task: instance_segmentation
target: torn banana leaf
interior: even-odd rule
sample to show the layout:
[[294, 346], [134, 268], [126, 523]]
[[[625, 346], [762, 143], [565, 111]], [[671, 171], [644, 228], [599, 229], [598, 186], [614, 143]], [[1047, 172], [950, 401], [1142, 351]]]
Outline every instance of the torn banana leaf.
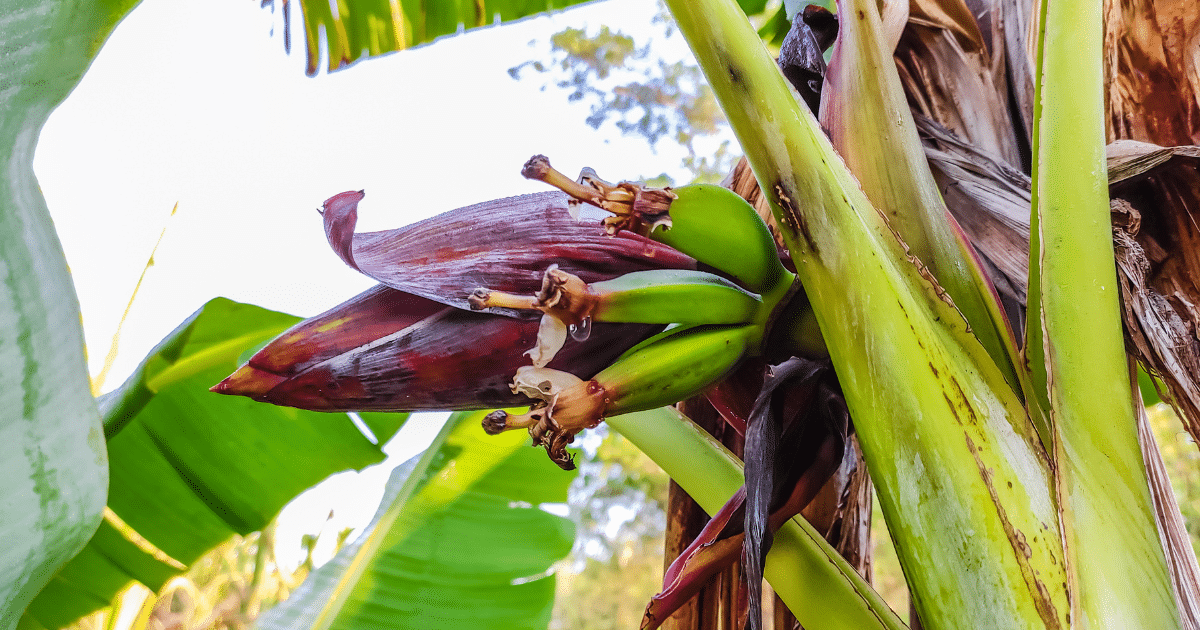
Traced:
[[[299, 6], [306, 39], [307, 75], [316, 75], [321, 57], [327, 58], [329, 72], [343, 68], [363, 58], [374, 57], [424, 44], [468, 30], [519, 19], [554, 8], [564, 8], [584, 0], [557, 0], [531, 3], [520, 0], [493, 0], [469, 2], [420, 2], [416, 0], [365, 0], [329, 2], [325, 0], [278, 0], [282, 6], [285, 49], [290, 52], [290, 23], [292, 7]], [[276, 0], [263, 0], [262, 5], [274, 5]]]

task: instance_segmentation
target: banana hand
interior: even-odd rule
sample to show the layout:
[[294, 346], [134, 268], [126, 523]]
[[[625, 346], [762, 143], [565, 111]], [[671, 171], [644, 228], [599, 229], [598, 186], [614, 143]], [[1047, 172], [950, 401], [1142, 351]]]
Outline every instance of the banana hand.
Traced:
[[535, 445], [545, 446], [552, 461], [568, 471], [575, 466], [565, 448], [579, 431], [596, 426], [607, 416], [660, 407], [697, 394], [732, 371], [742, 359], [756, 353], [762, 339], [763, 326], [751, 324], [678, 328], [659, 335], [631, 350], [590, 380], [584, 381], [572, 375], [546, 368], [526, 367], [519, 369], [513, 383], [513, 391], [525, 394], [537, 400], [529, 413], [513, 416], [502, 410], [488, 414], [483, 423], [485, 430], [491, 433], [523, 428], [529, 430]]
[[673, 189], [646, 188], [629, 182], [612, 185], [587, 171], [577, 183], [551, 167], [547, 158], [539, 155], [530, 159], [521, 172], [525, 177], [545, 181], [580, 200], [615, 214], [603, 222], [610, 234], [623, 229], [637, 232], [668, 245], [727, 275], [744, 287], [756, 293], [770, 293], [783, 283], [789, 286], [795, 277], [782, 266], [771, 233], [752, 205], [730, 190], [715, 185], [695, 184]]

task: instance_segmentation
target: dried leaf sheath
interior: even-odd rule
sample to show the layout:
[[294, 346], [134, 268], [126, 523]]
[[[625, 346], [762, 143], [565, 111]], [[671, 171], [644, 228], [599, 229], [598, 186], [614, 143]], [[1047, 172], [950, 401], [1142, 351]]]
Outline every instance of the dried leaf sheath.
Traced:
[[[515, 294], [532, 295], [541, 288], [544, 271], [552, 264], [591, 283], [642, 270], [667, 268], [696, 269], [695, 261], [672, 248], [631, 233], [622, 233], [610, 238], [596, 222], [574, 222], [568, 211], [567, 195], [554, 191], [490, 201], [461, 208], [394, 230], [353, 234], [361, 192], [346, 192], [328, 199], [323, 212], [327, 236], [334, 251], [349, 265], [387, 286], [462, 309], [470, 309], [467, 299], [478, 287]], [[538, 315], [503, 309], [492, 309], [503, 315], [525, 317]]]

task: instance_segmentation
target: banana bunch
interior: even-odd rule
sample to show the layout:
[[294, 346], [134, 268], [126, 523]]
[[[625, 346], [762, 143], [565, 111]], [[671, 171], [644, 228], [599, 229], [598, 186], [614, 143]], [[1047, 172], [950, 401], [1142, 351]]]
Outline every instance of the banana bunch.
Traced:
[[[541, 290], [530, 297], [477, 288], [467, 300], [473, 309], [501, 308], [542, 312], [536, 347], [527, 352], [533, 365], [518, 368], [511, 389], [534, 400], [529, 412], [519, 415], [500, 410], [488, 415], [483, 424], [489, 434], [524, 428], [561, 468], [573, 469], [572, 459], [565, 449], [579, 431], [596, 426], [605, 417], [663, 406], [697, 394], [731, 373], [743, 359], [762, 354], [764, 341], [774, 321], [803, 321], [792, 302], [808, 310], [804, 299], [793, 300], [796, 277], [784, 267], [765, 223], [750, 204], [731, 191], [715, 185], [692, 185], [674, 189], [645, 188], [633, 183], [608, 184], [588, 171], [577, 182], [554, 170], [544, 156], [536, 156], [527, 163], [522, 173], [562, 189], [579, 202], [588, 203], [614, 214], [602, 223], [610, 234], [627, 229], [670, 246], [696, 259], [712, 272], [667, 269], [632, 272], [610, 280], [588, 284], [551, 264], [544, 272]], [[592, 322], [663, 324], [667, 329], [632, 348], [589, 380], [545, 367], [570, 338], [585, 339]]]

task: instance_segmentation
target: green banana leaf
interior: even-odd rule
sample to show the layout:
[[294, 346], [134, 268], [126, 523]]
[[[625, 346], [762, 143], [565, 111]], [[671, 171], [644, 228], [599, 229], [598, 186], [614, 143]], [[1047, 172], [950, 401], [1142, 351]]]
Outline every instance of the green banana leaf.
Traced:
[[551, 467], [540, 449], [530, 449], [524, 432], [511, 432], [498, 437], [486, 436], [480, 423], [485, 412], [462, 412], [454, 414], [426, 452], [394, 470], [375, 518], [361, 537], [316, 571], [286, 601], [259, 617], [258, 630], [295, 630], [371, 628], [434, 628], [445, 630], [464, 628], [545, 629], [549, 623], [554, 599], [554, 576], [546, 574], [549, 567], [570, 552], [575, 532], [570, 521], [535, 508], [539, 503], [567, 501], [567, 487], [575, 475]]
[[63, 563], [72, 557], [92, 535], [99, 522], [107, 485], [108, 469], [96, 406], [90, 394], [78, 305], [63, 254], [31, 165], [38, 135], [49, 114], [75, 86], [109, 32], [132, 5], [134, 0], [7, 0], [0, 4], [0, 325], [0, 457], [0, 536], [5, 541], [0, 554], [0, 630], [14, 627], [27, 604]]
[[[299, 0], [306, 40], [307, 73], [311, 76], [317, 74], [320, 57], [324, 51], [330, 73], [360, 60], [410, 48], [467, 30], [515, 20], [584, 3], [589, 0], [458, 0], [435, 2], [420, 0], [336, 0], [336, 11], [328, 0]], [[767, 6], [766, 0], [739, 0], [740, 7], [749, 15], [761, 14]], [[787, 22], [777, 19], [771, 22], [771, 37], [781, 39], [787, 29]], [[286, 24], [290, 19], [290, 0], [281, 0]], [[785, 10], [780, 6], [777, 16], [782, 17]], [[285, 38], [285, 45], [290, 48], [290, 41]]]
[[[25, 625], [58, 628], [108, 604], [133, 579], [155, 590], [195, 560], [236, 533], [243, 535], [263, 529], [289, 500], [331, 474], [351, 468], [360, 469], [383, 460], [383, 452], [357, 429], [347, 414], [326, 414], [272, 406], [210, 393], [207, 388], [240, 364], [248, 353], [297, 321], [296, 317], [219, 298], [199, 309], [156, 347], [121, 388], [99, 399], [108, 445], [111, 476], [106, 515], [99, 531], [30, 604]], [[406, 420], [408, 414], [371, 414], [367, 424], [382, 445]]]
[[[323, 47], [328, 59], [328, 68], [331, 72], [351, 64], [363, 57], [373, 57], [431, 42], [437, 38], [458, 33], [462, 29], [471, 29], [514, 20], [580, 3], [586, 0], [456, 0], [429, 3], [419, 0], [338, 0], [334, 9], [328, 0], [299, 0], [306, 38], [307, 72], [310, 76], [316, 74]], [[286, 24], [290, 0], [282, 0]]]

